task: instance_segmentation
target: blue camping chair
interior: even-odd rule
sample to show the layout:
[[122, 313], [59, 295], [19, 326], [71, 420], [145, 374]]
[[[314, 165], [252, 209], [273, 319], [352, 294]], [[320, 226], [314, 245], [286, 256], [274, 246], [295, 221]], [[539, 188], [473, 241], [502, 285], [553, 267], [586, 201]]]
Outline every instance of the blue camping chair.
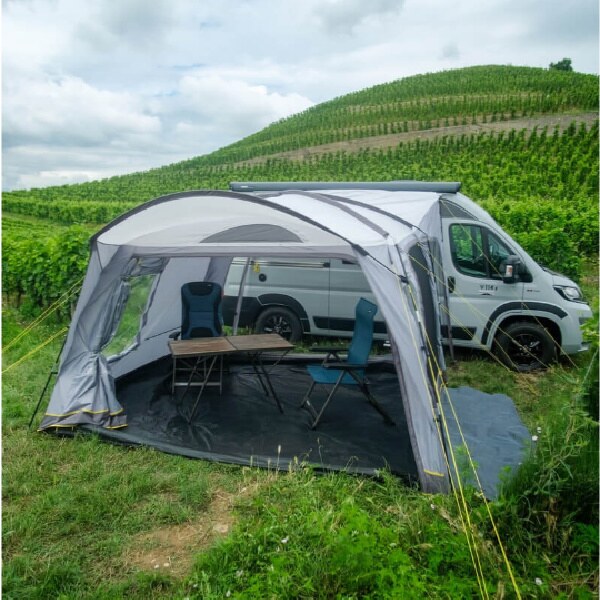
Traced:
[[[311, 428], [316, 428], [324, 412], [340, 385], [350, 385], [357, 386], [366, 397], [370, 403], [384, 418], [389, 424], [394, 424], [393, 420], [370, 393], [365, 373], [373, 339], [373, 322], [378, 306], [361, 297], [356, 307], [356, 317], [352, 340], [347, 352], [347, 360], [342, 360], [338, 354], [346, 348], [334, 347], [316, 347], [312, 350], [328, 353], [322, 365], [308, 365], [307, 369], [313, 381], [300, 406], [308, 409], [314, 419]], [[315, 410], [310, 401], [310, 397], [317, 383], [333, 387], [319, 412]]]
[[222, 289], [218, 283], [212, 282], [191, 282], [183, 285], [181, 289], [182, 311], [182, 318], [181, 339], [183, 340], [201, 337], [214, 337], [222, 335], [223, 321], [221, 311]]
[[[194, 338], [211, 337], [217, 337], [222, 335], [223, 323], [221, 308], [222, 288], [220, 284], [213, 282], [189, 282], [181, 286], [182, 323], [181, 330], [170, 335], [171, 339], [189, 340]], [[208, 379], [213, 367], [208, 367], [208, 360], [180, 359], [178, 367], [174, 361], [171, 390], [174, 395], [176, 385], [186, 385], [185, 394], [191, 385], [200, 385], [204, 387], [208, 385], [218, 385], [220, 392], [222, 388], [222, 377], [223, 357], [220, 355], [219, 381], [209, 384]], [[190, 373], [185, 382], [177, 382], [177, 373]], [[196, 382], [199, 376], [201, 381]]]

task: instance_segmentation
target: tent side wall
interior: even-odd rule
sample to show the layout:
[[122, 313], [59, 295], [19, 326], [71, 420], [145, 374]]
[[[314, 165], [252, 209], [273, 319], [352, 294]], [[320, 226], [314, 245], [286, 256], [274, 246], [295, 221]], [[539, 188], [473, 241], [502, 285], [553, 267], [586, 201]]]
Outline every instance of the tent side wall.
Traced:
[[116, 399], [113, 379], [106, 359], [100, 350], [111, 337], [115, 317], [125, 301], [121, 277], [131, 263], [131, 256], [124, 247], [117, 250], [107, 265], [101, 267], [97, 247], [94, 243], [86, 277], [61, 358], [57, 379], [50, 400], [47, 411], [40, 426], [41, 430], [53, 427], [69, 427], [89, 423], [111, 428], [126, 426], [126, 419], [122, 408]]
[[[411, 278], [407, 280], [399, 265], [395, 265], [396, 274], [367, 257], [360, 257], [360, 263], [388, 325], [388, 333], [392, 347], [394, 361], [398, 375], [404, 409], [420, 481], [423, 490], [431, 493], [448, 491], [449, 487], [449, 479], [443, 452], [442, 440], [437, 425], [435, 383], [432, 379], [427, 349], [424, 344], [423, 334], [414, 302], [416, 298], [411, 291], [411, 286], [416, 288], [417, 282]], [[392, 252], [398, 251], [393, 247]]]

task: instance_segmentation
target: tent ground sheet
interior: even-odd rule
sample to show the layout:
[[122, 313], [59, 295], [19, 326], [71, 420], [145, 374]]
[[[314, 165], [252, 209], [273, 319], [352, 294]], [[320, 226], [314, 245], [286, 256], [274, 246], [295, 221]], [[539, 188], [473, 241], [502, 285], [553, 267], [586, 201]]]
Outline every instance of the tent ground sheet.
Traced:
[[[285, 469], [291, 464], [306, 463], [320, 468], [370, 474], [384, 468], [409, 480], [416, 480], [416, 469], [403, 410], [397, 374], [388, 367], [377, 365], [369, 373], [370, 390], [396, 423], [389, 426], [355, 386], [343, 386], [338, 389], [316, 430], [309, 428], [312, 420], [308, 411], [299, 407], [312, 381], [303, 363], [292, 361], [269, 368], [270, 378], [285, 412], [280, 412], [273, 398], [266, 396], [252, 367], [247, 364], [225, 363], [222, 394], [217, 387], [205, 387], [192, 422], [187, 421], [199, 388], [190, 388], [182, 399], [184, 388], [176, 388], [176, 395], [171, 394], [171, 360], [162, 360], [117, 381], [117, 396], [127, 415], [128, 427], [118, 430], [93, 429], [103, 436], [117, 442], [149, 445], [161, 450], [191, 457], [233, 463]], [[311, 401], [318, 410], [332, 386], [317, 386], [311, 397]]]
[[[116, 430], [84, 426], [112, 442], [147, 445], [169, 453], [227, 463], [284, 469], [302, 463], [326, 470], [343, 470], [353, 473], [374, 474], [384, 467], [408, 481], [416, 481], [416, 467], [411, 447], [396, 374], [388, 363], [380, 362], [369, 371], [370, 390], [395, 422], [389, 426], [354, 386], [343, 386], [338, 390], [315, 431], [310, 428], [311, 416], [299, 406], [311, 382], [303, 361], [291, 360], [270, 369], [270, 377], [284, 410], [280, 412], [272, 398], [266, 395], [250, 365], [231, 363], [225, 367], [222, 394], [214, 387], [205, 388], [192, 422], [188, 418], [198, 390], [190, 387], [184, 398], [182, 388], [171, 394], [171, 360], [164, 358], [117, 381], [117, 396], [127, 415], [128, 427]], [[501, 394], [489, 394], [464, 386], [448, 389], [448, 396], [443, 395], [443, 408], [459, 472], [467, 482], [478, 485], [474, 475], [468, 473], [467, 446], [485, 495], [491, 499], [496, 497], [503, 477], [517, 469], [530, 447], [530, 434], [522, 422], [511, 399]], [[310, 400], [319, 408], [330, 388], [317, 386]]]
[[[532, 449], [530, 433], [521, 420], [512, 399], [502, 394], [488, 394], [466, 386], [457, 388], [450, 388], [447, 395], [442, 395], [442, 405], [448, 428], [448, 433], [451, 440], [457, 469], [462, 483], [482, 488], [487, 498], [496, 499], [503, 481], [508, 479]], [[453, 481], [458, 482], [455, 469], [451, 469]], [[469, 464], [469, 454], [474, 465]], [[477, 477], [473, 471], [474, 466]]]

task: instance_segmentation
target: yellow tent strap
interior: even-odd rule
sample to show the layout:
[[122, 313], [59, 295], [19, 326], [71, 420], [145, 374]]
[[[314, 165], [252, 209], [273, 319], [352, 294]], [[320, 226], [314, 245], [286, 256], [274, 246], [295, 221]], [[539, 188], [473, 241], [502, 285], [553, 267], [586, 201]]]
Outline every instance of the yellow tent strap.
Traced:
[[79, 291], [79, 285], [81, 284], [83, 277], [74, 284], [54, 303], [46, 309], [31, 323], [19, 334], [6, 345], [3, 347], [3, 351], [6, 351], [15, 344], [34, 328], [38, 325], [54, 312], [70, 298], [71, 296]]
[[44, 342], [36, 347], [32, 350], [16, 361], [3, 370], [2, 375], [14, 367], [20, 364], [35, 354], [45, 346], [61, 335], [68, 331], [68, 327], [64, 327], [59, 331]]
[[[473, 460], [471, 455], [458, 418], [446, 386], [442, 381], [441, 387], [445, 392], [460, 434], [461, 439], [466, 451], [470, 466], [474, 474], [479, 489], [482, 493], [482, 497], [504, 561], [506, 565], [508, 573], [518, 599], [522, 597], [517, 583], [509, 560], [502, 542], [490, 508], [489, 503], [486, 498]], [[438, 369], [441, 369], [434, 353], [429, 337], [425, 334], [430, 353]], [[448, 427], [440, 398], [438, 397], [440, 412], [449, 439]], [[460, 487], [460, 478], [456, 464], [453, 460]], [[438, 386], [435, 385], [436, 393], [439, 393]], [[453, 453], [451, 444], [450, 446], [451, 452]]]
[[[482, 597], [488, 598], [487, 588], [485, 583], [476, 543], [476, 537], [472, 529], [467, 505], [459, 478], [459, 488], [461, 499], [455, 489], [454, 492], [465, 535]], [[397, 273], [395, 273], [405, 314], [409, 319], [407, 300], [400, 284], [401, 280]], [[425, 385], [425, 389], [428, 389], [427, 380], [420, 357], [418, 359], [421, 377]], [[413, 330], [409, 327], [414, 348], [418, 350], [419, 346], [415, 338]], [[430, 405], [433, 417], [435, 422], [435, 413], [431, 396], [428, 394], [430, 398]], [[455, 466], [455, 472], [458, 472], [452, 448], [450, 448], [452, 460]], [[448, 457], [444, 454], [447, 466], [449, 467]], [[412, 290], [408, 284], [408, 286], [413, 302]], [[445, 446], [440, 438], [441, 449]], [[438, 427], [438, 435], [442, 435]]]
[[[465, 495], [456, 458], [452, 444], [450, 442], [448, 449], [456, 477], [458, 490], [458, 495], [455, 491], [459, 512], [464, 510], [464, 518], [468, 526], [468, 532], [472, 537], [472, 542], [475, 549], [475, 557], [471, 559], [477, 561], [476, 570], [479, 569], [481, 581], [480, 589], [483, 597], [489, 598], [479, 554], [477, 550], [477, 537], [471, 521], [469, 507]], [[441, 402], [440, 389], [433, 367], [432, 362], [428, 361], [431, 378], [434, 383], [434, 388], [440, 413], [440, 419], [445, 430], [447, 439], [450, 440], [447, 422]], [[431, 352], [431, 343], [426, 333], [425, 338], [429, 346], [431, 354], [440, 373], [436, 358]], [[458, 500], [460, 493], [460, 503]], [[449, 466], [447, 457], [446, 461]], [[412, 296], [412, 288], [410, 292]], [[442, 448], [446, 447], [442, 444]]]
[[[467, 453], [470, 465], [475, 475], [478, 486], [482, 496], [493, 528], [500, 547], [501, 553], [506, 564], [508, 573], [518, 598], [521, 598], [520, 592], [513, 573], [512, 569], [501, 540], [487, 501], [473, 461], [459, 423], [458, 417], [451, 402], [447, 388], [442, 382], [442, 387], [447, 396], [455, 419], [458, 426], [462, 441]], [[463, 494], [460, 476], [454, 456], [452, 445], [449, 446], [459, 487], [461, 491], [461, 495]], [[440, 398], [438, 396], [441, 418], [446, 431], [447, 438], [450, 439], [447, 421]], [[427, 342], [431, 351], [431, 342], [427, 336]], [[436, 364], [435, 354], [431, 353]], [[436, 384], [436, 393], [439, 393], [439, 389]]]

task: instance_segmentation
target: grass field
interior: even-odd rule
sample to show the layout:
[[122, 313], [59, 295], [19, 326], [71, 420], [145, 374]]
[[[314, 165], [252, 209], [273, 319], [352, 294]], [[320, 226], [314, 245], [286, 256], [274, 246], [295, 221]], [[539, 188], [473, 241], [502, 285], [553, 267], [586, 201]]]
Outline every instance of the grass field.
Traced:
[[[244, 598], [427, 597], [472, 597], [482, 594], [480, 584], [491, 597], [516, 597], [484, 504], [475, 491], [467, 491], [471, 522], [466, 531], [475, 531], [482, 579], [479, 583], [455, 496], [429, 496], [406, 487], [392, 476], [377, 480], [343, 475], [317, 475], [300, 466], [295, 472], [281, 473], [207, 463], [164, 454], [149, 449], [112, 446], [93, 437], [59, 438], [26, 430], [28, 422], [60, 345], [59, 339], [45, 346], [30, 361], [11, 367], [16, 360], [60, 331], [61, 323], [42, 324], [11, 346], [24, 325], [17, 312], [6, 308], [3, 314], [4, 373], [3, 382], [3, 512], [4, 598], [221, 598], [227, 596]], [[543, 521], [544, 526], [535, 530], [519, 520], [519, 531], [510, 517], [519, 502], [512, 496], [490, 506], [522, 597], [592, 597], [598, 585], [596, 525], [572, 521], [561, 523]], [[562, 361], [547, 371], [528, 375], [512, 373], [485, 355], [462, 353], [449, 367], [450, 385], [475, 385], [484, 391], [506, 393], [513, 397], [528, 428], [539, 435], [541, 445], [559, 416], [573, 409], [590, 356]], [[592, 273], [586, 291], [594, 293]], [[570, 422], [573, 432], [581, 426]]]

